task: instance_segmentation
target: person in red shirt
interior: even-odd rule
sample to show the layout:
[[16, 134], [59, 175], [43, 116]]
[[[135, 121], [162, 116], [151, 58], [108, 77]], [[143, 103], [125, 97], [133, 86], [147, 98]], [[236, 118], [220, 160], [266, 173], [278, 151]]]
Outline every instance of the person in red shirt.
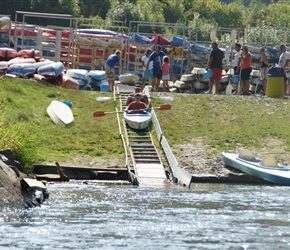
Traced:
[[140, 101], [141, 97], [141, 95], [140, 93], [136, 93], [135, 96], [135, 101], [131, 102], [127, 108], [126, 108], [125, 112], [127, 112], [131, 114], [142, 114], [146, 112], [147, 111], [147, 107], [146, 104]]

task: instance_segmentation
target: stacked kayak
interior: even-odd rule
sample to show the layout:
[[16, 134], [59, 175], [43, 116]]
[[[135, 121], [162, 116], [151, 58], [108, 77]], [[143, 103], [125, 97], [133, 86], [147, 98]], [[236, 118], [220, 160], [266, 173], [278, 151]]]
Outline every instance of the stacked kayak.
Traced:
[[77, 89], [79, 89], [80, 86], [78, 81], [74, 79], [68, 75], [66, 74], [62, 74], [61, 76], [60, 85], [66, 88]]
[[33, 75], [35, 72], [35, 68], [33, 64], [24, 63], [22, 64], [13, 64], [9, 66], [8, 71], [11, 74], [15, 75], [19, 77], [27, 77]]
[[55, 63], [54, 63], [46, 65], [39, 67], [37, 71], [39, 75], [47, 76], [52, 77], [57, 77], [63, 72], [64, 68], [64, 66], [62, 62], [57, 62]]
[[88, 72], [85, 77], [86, 77], [88, 84], [90, 84], [91, 88], [94, 90], [100, 90], [102, 84], [105, 80], [106, 79], [106, 75], [105, 71], [101, 70], [92, 70]]
[[87, 75], [88, 71], [84, 69], [68, 69], [66, 73], [69, 76], [77, 81], [78, 81], [79, 85], [80, 85], [80, 89], [84, 89], [85, 91], [87, 84], [86, 73]]

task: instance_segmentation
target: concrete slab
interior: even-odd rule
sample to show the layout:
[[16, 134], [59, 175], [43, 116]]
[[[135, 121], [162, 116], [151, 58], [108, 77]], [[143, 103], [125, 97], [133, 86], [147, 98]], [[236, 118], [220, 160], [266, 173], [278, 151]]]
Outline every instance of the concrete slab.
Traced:
[[142, 183], [142, 185], [151, 186], [161, 186], [165, 184], [163, 183], [166, 183], [167, 178], [162, 164], [136, 164], [135, 169], [136, 167], [136, 173], [138, 177], [138, 178]]
[[156, 172], [156, 170], [149, 172], [151, 171], [139, 171], [138, 169], [137, 176], [140, 177], [145, 177], [150, 178], [148, 177], [155, 178], [162, 178], [166, 179], [166, 176], [164, 171], [157, 170]]
[[149, 165], [148, 163], [144, 164], [137, 163], [136, 166], [136, 168], [140, 168], [153, 169], [164, 169], [162, 164], [150, 163]]
[[135, 86], [134, 84], [130, 85], [127, 85], [120, 83], [119, 82], [118, 87], [119, 92], [127, 92], [129, 93], [134, 92], [134, 86]]
[[151, 186], [160, 186], [162, 187], [168, 184], [169, 183], [166, 179], [160, 178], [152, 179], [154, 178], [140, 178], [139, 177], [140, 183], [141, 181], [140, 186], [146, 186], [150, 187]]

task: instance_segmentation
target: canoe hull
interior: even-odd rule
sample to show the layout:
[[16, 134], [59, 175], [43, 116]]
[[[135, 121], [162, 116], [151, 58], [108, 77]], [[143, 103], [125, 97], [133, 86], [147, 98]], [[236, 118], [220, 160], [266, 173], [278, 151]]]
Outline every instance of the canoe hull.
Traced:
[[262, 161], [262, 159], [256, 158], [255, 157], [253, 161], [249, 161], [241, 159], [238, 154], [223, 152], [222, 155], [223, 160], [226, 166], [229, 166], [237, 170], [241, 171], [250, 175], [258, 177], [275, 184], [286, 186], [290, 186], [290, 169], [284, 166], [279, 165], [279, 166], [274, 168], [268, 167], [261, 165]]
[[67, 126], [73, 124], [74, 120], [74, 117], [72, 112], [69, 106], [64, 103], [57, 101], [53, 100], [49, 106], [47, 108], [47, 112], [49, 116], [55, 124], [60, 125]]
[[124, 118], [126, 122], [130, 128], [138, 130], [142, 130], [147, 128], [151, 120], [151, 113], [148, 112], [147, 114], [129, 114], [125, 112], [124, 114]]

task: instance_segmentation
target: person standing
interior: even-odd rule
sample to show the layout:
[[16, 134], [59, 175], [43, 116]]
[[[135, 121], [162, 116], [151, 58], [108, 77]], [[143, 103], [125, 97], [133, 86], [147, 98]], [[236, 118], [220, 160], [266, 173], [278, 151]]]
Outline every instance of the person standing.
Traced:
[[143, 57], [141, 58], [143, 69], [142, 81], [141, 86], [141, 91], [143, 91], [145, 86], [145, 82], [147, 78], [148, 79], [150, 85], [150, 79], [152, 79], [153, 75], [152, 70], [153, 66], [153, 62], [151, 61], [149, 65], [148, 70], [146, 68], [147, 63], [149, 60], [150, 54], [151, 56], [152, 50], [149, 48], [148, 48], [145, 53]]
[[160, 45], [156, 45], [155, 50], [150, 56], [146, 66], [146, 72], [149, 68], [149, 65], [151, 61], [153, 62], [153, 66], [152, 70], [153, 74], [152, 89], [152, 91], [157, 91], [159, 90], [160, 82], [161, 78], [162, 80], [162, 71], [161, 67], [162, 63], [162, 60], [165, 55], [165, 54], [162, 50], [161, 52], [161, 47]]
[[[218, 44], [215, 42], [213, 42], [211, 46], [212, 46], [212, 50], [209, 57], [207, 64], [206, 70], [211, 69], [213, 73], [212, 77], [209, 80], [209, 91], [206, 93], [211, 94], [217, 94], [219, 89], [221, 77], [222, 77], [222, 61], [224, 56], [222, 51], [218, 48]], [[213, 87], [215, 84], [215, 93], [213, 93]]]
[[281, 53], [279, 59], [278, 65], [283, 68], [284, 76], [284, 92], [286, 95], [287, 91], [287, 77], [285, 73], [285, 71], [288, 67], [289, 60], [290, 58], [289, 54], [286, 50], [286, 46], [283, 44], [282, 43], [279, 47], [280, 53]]
[[163, 58], [162, 71], [162, 76], [163, 86], [164, 92], [169, 92], [169, 85], [168, 81], [170, 80], [170, 69], [169, 58], [168, 56], [164, 56]]
[[[235, 47], [236, 52], [233, 56], [234, 59], [233, 64], [234, 75], [240, 75], [240, 60], [242, 59], [240, 59], [242, 52], [241, 48], [241, 44], [237, 43], [236, 42]], [[235, 94], [237, 93], [238, 89], [238, 84], [236, 84], [235, 87]]]
[[117, 50], [116, 49], [115, 53], [109, 56], [106, 62], [105, 69], [106, 74], [106, 78], [109, 84], [109, 91], [112, 92], [113, 90], [115, 74], [114, 67], [120, 65], [120, 59], [121, 51]]
[[251, 62], [252, 64], [252, 56], [250, 52], [248, 51], [248, 47], [246, 46], [244, 46], [242, 51], [243, 51], [241, 55], [241, 82], [243, 91], [243, 95], [250, 95], [249, 91], [250, 83], [249, 85], [250, 75], [252, 71]]
[[263, 92], [265, 95], [266, 91], [268, 75], [268, 66], [269, 62], [268, 61], [268, 57], [265, 53], [265, 49], [263, 48], [261, 48], [260, 51], [261, 60], [260, 69], [260, 79], [263, 83]]

